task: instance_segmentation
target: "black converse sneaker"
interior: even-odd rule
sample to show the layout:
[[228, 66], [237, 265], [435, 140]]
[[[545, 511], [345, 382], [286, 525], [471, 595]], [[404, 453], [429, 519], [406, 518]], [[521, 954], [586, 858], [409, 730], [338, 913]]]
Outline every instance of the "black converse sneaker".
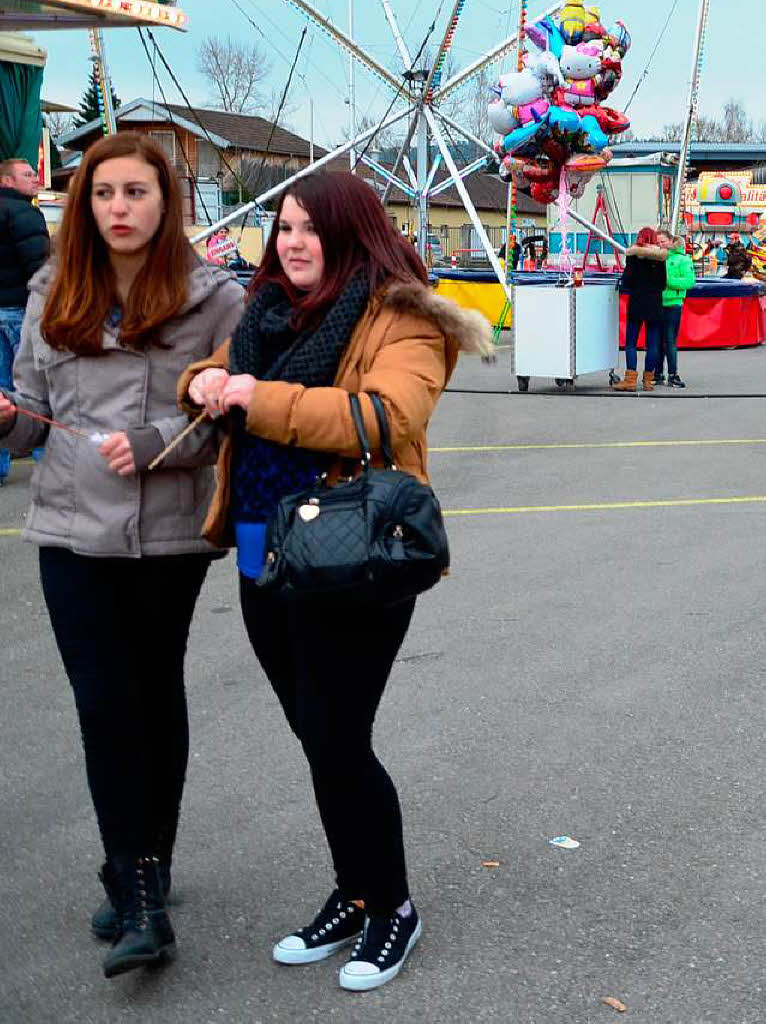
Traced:
[[342, 988], [354, 991], [365, 991], [384, 985], [399, 973], [407, 957], [419, 939], [422, 931], [422, 923], [413, 904], [410, 914], [405, 918], [396, 912], [389, 916], [372, 916], [366, 918], [363, 935], [359, 938], [348, 962], [340, 971], [339, 981]]
[[364, 922], [364, 910], [350, 901], [343, 901], [336, 888], [311, 924], [283, 938], [273, 947], [273, 959], [284, 964], [303, 964], [317, 961], [327, 958], [345, 946], [349, 945], [362, 930]]

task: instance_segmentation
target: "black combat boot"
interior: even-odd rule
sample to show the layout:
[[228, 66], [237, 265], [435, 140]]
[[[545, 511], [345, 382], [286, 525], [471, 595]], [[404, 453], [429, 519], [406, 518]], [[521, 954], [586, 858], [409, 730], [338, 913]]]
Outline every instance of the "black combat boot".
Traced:
[[[98, 871], [98, 876], [104, 887], [106, 894], [105, 898], [93, 914], [91, 920], [91, 930], [96, 937], [109, 941], [113, 941], [117, 938], [119, 930], [116, 911], [114, 905], [113, 887], [111, 883], [107, 863]], [[171, 886], [171, 863], [160, 860], [158, 868], [162, 889], [167, 904]]]
[[175, 951], [175, 936], [165, 908], [165, 898], [160, 880], [157, 859], [150, 857], [136, 857], [120, 856], [109, 860], [104, 868], [105, 887], [113, 899], [118, 921], [119, 934], [103, 963], [105, 977], [110, 978], [141, 966], [157, 964], [169, 958]]

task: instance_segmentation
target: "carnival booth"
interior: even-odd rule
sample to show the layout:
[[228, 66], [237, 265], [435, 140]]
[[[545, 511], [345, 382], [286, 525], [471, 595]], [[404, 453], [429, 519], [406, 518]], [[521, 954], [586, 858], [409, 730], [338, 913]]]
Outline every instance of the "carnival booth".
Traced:
[[464, 308], [479, 311], [494, 328], [500, 323], [506, 304], [506, 294], [495, 273], [489, 269], [475, 270], [452, 268], [432, 268], [429, 273], [438, 295], [448, 298]]
[[614, 383], [618, 361], [617, 329], [618, 315], [618, 295], [616, 282], [611, 275], [593, 275], [586, 284], [545, 275], [530, 274], [516, 283], [514, 312], [511, 328], [512, 373], [516, 374], [519, 391], [528, 391], [530, 377], [553, 378], [557, 386], [574, 391], [576, 379], [582, 375], [607, 371], [609, 383]]
[[[677, 341], [678, 349], [728, 348], [756, 346], [766, 342], [766, 283], [754, 280], [733, 280], [721, 279], [701, 279], [694, 288], [687, 292]], [[627, 294], [620, 295], [620, 346], [624, 349], [627, 308]], [[639, 349], [644, 347], [643, 328], [639, 340]]]

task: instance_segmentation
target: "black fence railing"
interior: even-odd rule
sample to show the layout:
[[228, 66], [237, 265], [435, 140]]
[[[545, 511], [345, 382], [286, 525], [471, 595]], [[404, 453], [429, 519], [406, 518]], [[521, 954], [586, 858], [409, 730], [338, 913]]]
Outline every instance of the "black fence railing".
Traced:
[[[428, 261], [432, 266], [453, 266], [478, 269], [490, 266], [488, 258], [475, 230], [471, 224], [458, 227], [445, 227], [430, 230], [428, 237]], [[485, 226], [485, 230], [492, 246], [497, 253], [505, 241], [506, 230], [505, 226]], [[533, 236], [540, 238], [545, 234], [539, 227], [526, 227], [516, 229], [516, 235], [523, 245], [524, 240]]]

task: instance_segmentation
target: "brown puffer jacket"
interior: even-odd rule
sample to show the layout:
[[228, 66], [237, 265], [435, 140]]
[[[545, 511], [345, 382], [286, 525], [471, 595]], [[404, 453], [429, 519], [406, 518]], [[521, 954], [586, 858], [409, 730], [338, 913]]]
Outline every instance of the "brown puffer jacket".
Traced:
[[[247, 428], [251, 433], [276, 442], [336, 454], [339, 460], [329, 480], [338, 478], [342, 458], [358, 456], [358, 443], [347, 397], [348, 392], [360, 392], [366, 428], [372, 447], [379, 448], [379, 434], [372, 403], [364, 392], [378, 392], [388, 415], [397, 467], [427, 483], [427, 429], [433, 410], [454, 369], [460, 350], [488, 356], [492, 351], [490, 326], [481, 314], [463, 309], [418, 283], [395, 283], [376, 293], [356, 327], [339, 366], [334, 386], [307, 388], [302, 385], [278, 381], [257, 381], [247, 415]], [[230, 496], [231, 442], [227, 436], [220, 448], [217, 470], [217, 488], [203, 528], [203, 536], [218, 546], [232, 546], [234, 542], [228, 511]], [[195, 415], [200, 410], [188, 399], [188, 386], [195, 375], [209, 367], [229, 369], [229, 342], [225, 343], [208, 359], [192, 364], [179, 379], [178, 396], [180, 407]]]

